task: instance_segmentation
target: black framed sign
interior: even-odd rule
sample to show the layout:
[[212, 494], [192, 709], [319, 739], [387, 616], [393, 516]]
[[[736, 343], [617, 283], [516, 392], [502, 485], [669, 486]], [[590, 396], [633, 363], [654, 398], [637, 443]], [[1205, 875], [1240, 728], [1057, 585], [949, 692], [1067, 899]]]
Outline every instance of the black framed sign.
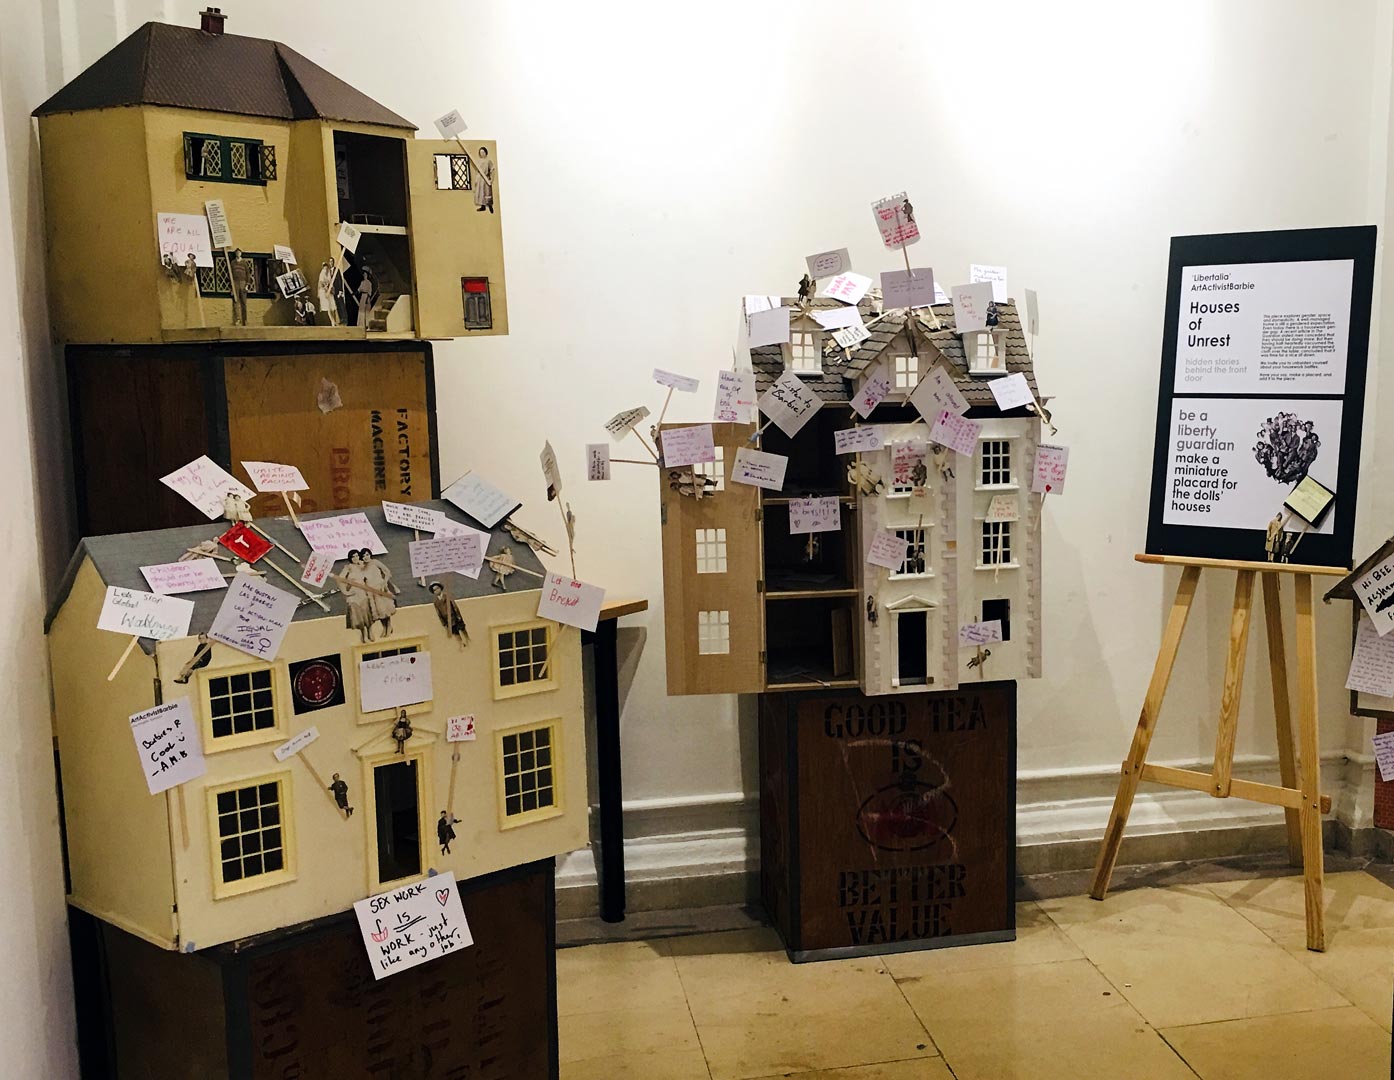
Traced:
[[1375, 226], [1174, 237], [1171, 246], [1146, 552], [1153, 554], [1350, 567], [1367, 362], [1376, 235]]

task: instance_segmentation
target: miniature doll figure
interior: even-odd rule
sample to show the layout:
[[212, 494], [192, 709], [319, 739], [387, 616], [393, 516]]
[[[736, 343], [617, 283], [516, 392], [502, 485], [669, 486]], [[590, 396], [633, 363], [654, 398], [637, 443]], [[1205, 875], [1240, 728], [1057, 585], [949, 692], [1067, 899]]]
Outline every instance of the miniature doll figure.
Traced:
[[466, 623], [453, 601], [446, 593], [441, 582], [433, 582], [428, 586], [433, 598], [433, 605], [440, 622], [457, 641], [462, 648], [468, 646], [470, 640]]
[[232, 315], [233, 325], [247, 325], [247, 293], [251, 282], [253, 269], [251, 261], [243, 256], [242, 250], [238, 248], [233, 251], [230, 260], [230, 272]]
[[369, 267], [363, 265], [359, 282], [356, 292], [358, 308], [356, 325], [365, 329], [369, 326], [371, 315], [377, 292], [376, 282]]
[[804, 561], [807, 563], [813, 563], [818, 559], [821, 548], [821, 541], [819, 535], [815, 533], [809, 533], [805, 546]]
[[1266, 529], [1265, 550], [1268, 562], [1280, 561], [1285, 546], [1283, 536], [1283, 516], [1280, 510], [1269, 522]]
[[351, 817], [355, 809], [348, 804], [348, 784], [342, 780], [339, 773], [335, 772], [332, 776], [332, 782], [327, 788], [333, 795], [336, 804], [340, 810], [344, 811], [346, 817]]
[[806, 272], [800, 280], [798, 287], [798, 298], [801, 304], [806, 306], [809, 301], [813, 298], [814, 290], [814, 282]]
[[211, 660], [212, 650], [211, 642], [206, 633], [199, 633], [197, 637], [196, 649], [188, 661], [180, 670], [174, 681], [178, 684], [187, 684], [193, 672], [207, 666]]
[[348, 553], [348, 564], [338, 577], [340, 591], [344, 595], [346, 607], [346, 626], [351, 629], [359, 629], [361, 643], [372, 642], [372, 625], [374, 621], [370, 604], [370, 595], [365, 589], [357, 587], [367, 583], [360, 550], [354, 549]]
[[320, 310], [324, 312], [331, 327], [340, 325], [336, 295], [342, 296], [342, 286], [338, 281], [338, 274], [332, 260], [325, 260], [322, 264], [317, 283]]
[[189, 252], [186, 257], [183, 267], [183, 272], [185, 277], [190, 280], [196, 280], [198, 268], [196, 257], [193, 252]]
[[900, 209], [907, 223], [915, 224], [914, 210], [913, 206], [908, 198], [902, 201]]
[[991, 655], [991, 649], [982, 648], [973, 658], [968, 661], [967, 667], [971, 669], [984, 665]]
[[382, 594], [400, 594], [400, 589], [393, 582], [391, 573], [385, 564], [375, 558], [370, 549], [364, 548], [359, 551], [365, 584], [376, 591], [368, 594], [372, 622], [381, 622], [383, 629], [383, 637], [390, 636], [392, 632], [392, 619], [397, 607], [395, 600], [391, 596]]
[[404, 708], [399, 711], [398, 716], [391, 730], [391, 736], [396, 744], [396, 753], [404, 755], [406, 742], [414, 735], [413, 727]]
[[949, 460], [947, 448], [935, 443], [932, 452], [935, 465], [942, 478], [946, 481], [954, 479], [954, 472]]
[[293, 306], [293, 320], [296, 325], [311, 326], [316, 325], [316, 311], [308, 296], [301, 295], [294, 297]]
[[910, 477], [913, 488], [923, 488], [927, 482], [928, 476], [928, 472], [923, 457], [918, 457], [915, 461], [912, 467]]
[[175, 262], [172, 253], [166, 252], [162, 257], [161, 266], [166, 276], [173, 280], [177, 280], [181, 276], [181, 271], [179, 267]]
[[179, 561], [187, 561], [200, 558], [219, 558], [217, 541], [209, 539], [190, 547], [179, 557]]
[[492, 586], [507, 592], [506, 578], [516, 571], [516, 565], [513, 559], [511, 547], [505, 546], [499, 555], [492, 557], [491, 565], [494, 575]]
[[234, 490], [226, 493], [223, 503], [223, 517], [230, 522], [239, 522], [250, 523], [254, 520], [246, 500], [241, 494]]
[[985, 314], [985, 318], [987, 327], [997, 327], [999, 324], [999, 310], [995, 301], [989, 301]]
[[491, 214], [495, 212], [494, 195], [495, 167], [486, 147], [480, 146], [478, 153], [478, 161], [474, 167], [476, 181], [474, 195], [477, 212], [483, 212], [486, 208]]
[[525, 543], [535, 552], [550, 556], [555, 556], [559, 553], [539, 537], [511, 521], [506, 519], [504, 525], [512, 538], [521, 543]]
[[878, 614], [875, 597], [868, 597], [866, 607], [867, 621], [874, 626], [878, 624]]
[[457, 837], [453, 825], [461, 820], [443, 809], [437, 822], [437, 830], [438, 840], [444, 856], [450, 854], [450, 843]]

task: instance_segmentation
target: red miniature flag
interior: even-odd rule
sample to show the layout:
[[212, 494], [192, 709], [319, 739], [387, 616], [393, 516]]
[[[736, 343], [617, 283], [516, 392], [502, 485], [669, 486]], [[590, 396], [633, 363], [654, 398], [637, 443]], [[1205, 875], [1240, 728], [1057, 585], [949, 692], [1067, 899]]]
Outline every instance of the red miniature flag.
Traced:
[[225, 533], [219, 537], [219, 544], [235, 555], [250, 563], [256, 563], [272, 549], [272, 544], [243, 522], [237, 522]]

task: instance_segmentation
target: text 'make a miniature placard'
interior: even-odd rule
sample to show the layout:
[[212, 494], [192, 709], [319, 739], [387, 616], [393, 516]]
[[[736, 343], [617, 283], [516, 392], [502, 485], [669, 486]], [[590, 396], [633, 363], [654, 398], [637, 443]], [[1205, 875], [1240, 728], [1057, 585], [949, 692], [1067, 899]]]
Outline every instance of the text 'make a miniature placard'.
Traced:
[[398, 888], [355, 902], [354, 909], [375, 979], [381, 979], [468, 947], [474, 942], [466, 920], [453, 873], [446, 871], [416, 883]]

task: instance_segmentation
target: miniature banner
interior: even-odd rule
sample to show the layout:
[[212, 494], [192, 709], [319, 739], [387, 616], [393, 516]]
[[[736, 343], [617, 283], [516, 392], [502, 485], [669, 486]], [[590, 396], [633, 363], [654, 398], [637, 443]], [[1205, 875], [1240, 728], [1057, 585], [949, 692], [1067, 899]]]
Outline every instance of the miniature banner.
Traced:
[[1390, 557], [1375, 565], [1363, 576], [1353, 582], [1353, 589], [1379, 636], [1384, 637], [1394, 626], [1394, 557]]
[[882, 448], [881, 429], [876, 425], [862, 425], [834, 432], [834, 446], [835, 454], [842, 454], [874, 451]]
[[753, 371], [741, 371], [723, 370], [718, 373], [717, 392], [713, 418], [716, 422], [747, 423], [751, 421], [756, 404], [755, 378]]
[[793, 499], [789, 504], [789, 530], [791, 534], [803, 534], [841, 531], [841, 502], [837, 496], [802, 499]]
[[840, 274], [825, 281], [815, 295], [820, 298], [829, 298], [854, 306], [864, 297], [871, 287], [872, 279], [868, 276], [849, 271]]
[[209, 268], [213, 267], [212, 248], [207, 218], [196, 214], [158, 213], [157, 218], [157, 235], [160, 256], [169, 255], [178, 267], [183, 268], [187, 262], [187, 257], [191, 252], [195, 257], [195, 266]]
[[233, 243], [225, 207], [221, 199], [205, 200], [205, 213], [209, 228], [211, 243], [214, 248], [228, 249], [233, 247]]
[[660, 433], [664, 467], [676, 467], [716, 461], [712, 425], [704, 424], [687, 427], [666, 429]]
[[860, 321], [856, 324], [836, 330], [832, 335], [836, 344], [843, 349], [850, 349], [860, 342], [868, 339], [872, 335]]
[[852, 269], [850, 257], [846, 248], [842, 248], [806, 256], [806, 262], [809, 275], [815, 279], [831, 277], [844, 273]]
[[290, 594], [274, 588], [246, 574], [237, 574], [233, 580], [208, 632], [208, 637], [263, 660], [274, 659], [301, 599], [298, 594]]
[[339, 226], [336, 236], [337, 243], [348, 252], [355, 253], [362, 233], [350, 223], [342, 222]]
[[748, 345], [752, 348], [790, 342], [790, 309], [782, 306], [767, 310], [754, 312], [748, 317], [749, 335]]
[[206, 764], [195, 725], [191, 700], [184, 697], [129, 716], [132, 732], [150, 794], [155, 795], [206, 774]]
[[866, 562], [893, 571], [898, 571], [905, 562], [909, 544], [906, 539], [892, 532], [880, 530], [873, 536], [866, 555]]
[[273, 252], [274, 258], [284, 264], [292, 266], [297, 265], [297, 259], [292, 248], [286, 245], [273, 244]]
[[298, 269], [293, 269], [286, 273], [276, 276], [275, 280], [283, 298], [289, 299], [308, 289], [308, 284], [302, 272]]
[[249, 563], [254, 564], [269, 553], [274, 545], [244, 522], [238, 520], [223, 534], [218, 537], [218, 544]]
[[1394, 697], [1394, 636], [1380, 637], [1374, 625], [1368, 617], [1362, 614], [1357, 628], [1351, 665], [1345, 684], [1347, 689], [1386, 698]]
[[955, 321], [955, 331], [960, 334], [987, 328], [988, 305], [992, 302], [992, 284], [984, 283], [954, 286], [951, 291], [951, 299]]
[[607, 481], [611, 479], [611, 462], [610, 445], [605, 443], [586, 444], [587, 476], [588, 481]]
[[380, 711], [428, 701], [433, 697], [431, 658], [429, 652], [420, 651], [359, 662], [359, 691], [361, 711], [366, 713]]
[[381, 504], [384, 519], [389, 523], [417, 531], [436, 532], [446, 519], [442, 512], [419, 505], [394, 502], [383, 500]]
[[197, 558], [187, 560], [141, 567], [141, 572], [153, 593], [164, 595], [220, 589], [225, 588], [227, 584], [215, 560], [208, 558]]
[[131, 636], [162, 640], [187, 637], [195, 606], [193, 601], [153, 593], [107, 585], [104, 601], [97, 624], [100, 629]]
[[993, 496], [986, 511], [984, 520], [990, 522], [1011, 522], [1019, 520], [1019, 509], [1016, 496], [1009, 494], [998, 494]]
[[323, 587], [336, 561], [332, 555], [319, 551], [312, 551], [303, 564], [302, 581], [316, 587]]
[[914, 487], [922, 487], [928, 478], [925, 463], [926, 446], [923, 442], [911, 440], [894, 444], [892, 452], [892, 485], [897, 488]]
[[1394, 731], [1375, 734], [1372, 739], [1373, 748], [1381, 780], [1388, 781], [1394, 780]]
[[1305, 475], [1283, 500], [1283, 506], [1291, 511], [1310, 526], [1318, 526], [1334, 502], [1335, 492], [1310, 475]]
[[1034, 396], [1024, 374], [1019, 371], [1006, 376], [992, 379], [988, 384], [999, 409], [1004, 412], [1034, 404]]
[[903, 191], [892, 196], [880, 199], [872, 204], [874, 216], [884, 245], [888, 248], [900, 248], [918, 241], [920, 234], [912, 205]]
[[901, 270], [882, 272], [881, 278], [883, 309], [929, 307], [935, 302], [935, 281], [932, 267], [916, 268], [909, 272]]
[[982, 425], [943, 409], [936, 420], [929, 434], [930, 440], [971, 458], [977, 449], [977, 441]]
[[378, 980], [463, 949], [473, 944], [453, 873], [447, 871], [410, 885], [404, 886], [355, 902], [354, 910], [374, 977]]
[[494, 487], [472, 472], [468, 472], [442, 492], [442, 497], [475, 519], [486, 528], [492, 529], [501, 520], [519, 508], [522, 503]]
[[860, 417], [865, 418], [886, 398], [890, 391], [890, 381], [886, 367], [883, 363], [877, 365], [864, 379], [860, 389], [850, 402], [852, 408]]
[[547, 486], [547, 499], [550, 503], [562, 493], [562, 480], [555, 452], [549, 440], [544, 442], [544, 447], [539, 456], [540, 463]]
[[970, 406], [957, 386], [951, 373], [941, 364], [937, 364], [923, 377], [908, 398], [926, 422], [931, 422], [943, 411], [948, 411], [956, 415], [961, 415], [967, 412]]
[[655, 368], [652, 377], [655, 382], [680, 392], [693, 393], [699, 388], [700, 380]]
[[1031, 492], [1042, 494], [1063, 494], [1069, 454], [1069, 447], [1047, 444], [1040, 444], [1037, 449], [1037, 453], [1034, 464]]
[[861, 314], [858, 308], [854, 306], [842, 306], [833, 308], [814, 310], [810, 312], [814, 320], [825, 330], [832, 330], [863, 325]]
[[540, 594], [536, 616], [593, 632], [598, 624], [600, 609], [604, 599], [604, 590], [596, 586], [569, 579], [559, 574], [548, 574]]
[[209, 519], [215, 520], [223, 515], [225, 498], [231, 493], [249, 501], [257, 494], [205, 455], [161, 478], [161, 482], [187, 500]]
[[960, 624], [958, 632], [958, 641], [960, 646], [978, 646], [1002, 641], [1002, 625], [1000, 620], [988, 620], [988, 621]]
[[306, 490], [309, 486], [298, 468], [290, 465], [255, 461], [242, 461], [242, 465], [259, 493]]
[[604, 424], [605, 428], [614, 441], [619, 441], [626, 435], [642, 420], [650, 414], [648, 407], [640, 406], [632, 409], [625, 410], [617, 414]]
[[452, 109], [434, 121], [435, 126], [443, 139], [449, 139], [456, 138], [468, 128], [458, 109]]
[[822, 400], [806, 387], [796, 375], [786, 369], [759, 401], [759, 408], [782, 432], [792, 438], [822, 405]]
[[994, 302], [1001, 304], [1008, 300], [1007, 282], [1007, 267], [978, 264], [970, 264], [970, 283], [990, 283], [992, 287], [992, 298]]
[[1024, 289], [1026, 316], [1026, 332], [1033, 336], [1038, 333], [1039, 327], [1038, 295], [1034, 289]]
[[346, 559], [350, 551], [367, 548], [374, 554], [385, 554], [387, 549], [365, 515], [361, 512], [350, 514], [311, 519], [301, 518], [300, 531], [313, 550], [323, 552], [338, 560]]
[[476, 724], [474, 715], [448, 716], [446, 724], [446, 736], [447, 742], [476, 741]]
[[438, 536], [431, 539], [408, 542], [412, 578], [431, 577], [446, 573], [455, 572], [467, 576], [476, 577], [482, 564], [484, 553], [478, 533]]
[[731, 478], [732, 482], [778, 491], [782, 489], [788, 462], [787, 457], [743, 447], [737, 449], [732, 467]]
[[317, 727], [312, 726], [292, 737], [288, 741], [273, 749], [273, 753], [277, 760], [283, 762], [289, 758], [298, 754], [318, 739], [319, 735]]

